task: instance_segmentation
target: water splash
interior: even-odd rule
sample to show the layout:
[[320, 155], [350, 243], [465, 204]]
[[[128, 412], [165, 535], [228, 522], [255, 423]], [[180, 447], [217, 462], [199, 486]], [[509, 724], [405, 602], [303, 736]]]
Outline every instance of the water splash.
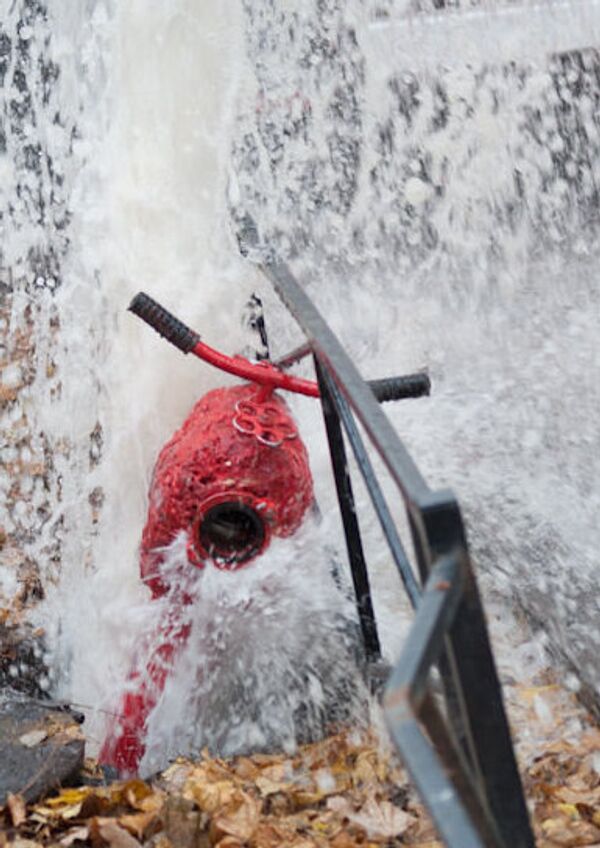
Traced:
[[151, 741], [142, 764], [142, 771], [151, 772], [182, 750], [199, 751], [206, 746], [214, 754], [223, 755], [280, 749], [293, 750], [299, 742], [315, 740], [340, 723], [366, 724], [368, 695], [362, 676], [362, 655], [355, 608], [349, 591], [341, 592], [332, 572], [334, 565], [328, 552], [325, 530], [309, 520], [294, 540], [277, 540], [260, 560], [238, 572], [226, 572], [210, 566], [202, 574], [188, 612], [191, 629], [189, 641], [150, 719], [148, 733]]
[[[251, 29], [250, 50], [260, 88], [261, 110], [245, 109], [234, 145], [235, 213], [243, 237], [244, 209], [258, 221], [265, 239], [287, 257], [368, 378], [429, 365], [433, 383], [432, 398], [386, 409], [433, 486], [453, 486], [464, 506], [477, 564], [494, 574], [498, 586], [524, 604], [547, 628], [554, 648], [575, 665], [592, 690], [600, 684], [596, 662], [595, 591], [598, 429], [596, 425], [599, 304], [595, 276], [597, 267], [599, 103], [597, 50], [552, 55], [545, 63], [492, 64], [484, 41], [479, 44], [479, 61], [434, 72], [405, 67], [401, 46], [385, 56], [364, 52], [365, 33], [353, 23], [369, 10], [319, 2], [320, 22], [296, 5], [275, 12], [265, 2], [246, 11], [257, 24]], [[305, 108], [299, 113], [295, 105], [300, 95]], [[276, 33], [266, 45], [263, 33]]]
[[[275, 357], [298, 341], [297, 329], [251, 266], [238, 257], [227, 214], [243, 249], [246, 213], [258, 221], [262, 236], [289, 260], [368, 378], [430, 366], [434, 385], [433, 398], [386, 409], [433, 485], [453, 485], [464, 505], [478, 562], [507, 594], [514, 593], [543, 620], [555, 643], [597, 687], [595, 597], [598, 432], [596, 247], [600, 110], [597, 51], [555, 56], [545, 66], [488, 64], [485, 52], [473, 66], [421, 74], [368, 52], [354, 23], [365, 12], [361, 3], [252, 0], [244, 4], [216, 2], [89, 2], [71, 20], [24, 0], [6, 20], [15, 45], [6, 74], [24, 121], [12, 130], [12, 156], [25, 136], [54, 154], [52, 173], [45, 158], [40, 172], [20, 163], [21, 195], [16, 183], [6, 187], [18, 215], [3, 261], [13, 272], [6, 326], [38, 345], [17, 365], [26, 375], [3, 369], [3, 386], [20, 379], [25, 388], [9, 407], [10, 454], [0, 484], [10, 492], [13, 459], [22, 463], [22, 508], [11, 508], [6, 527], [18, 542], [18, 562], [38, 561], [48, 601], [37, 617], [47, 630], [57, 692], [77, 702], [100, 705], [108, 688], [125, 679], [138, 640], [153, 613], [137, 577], [137, 544], [143, 522], [148, 476], [156, 452], [200, 394], [224, 380], [169, 349], [122, 311], [133, 293], [143, 287], [218, 345], [235, 352], [246, 342], [237, 318], [252, 289], [264, 299]], [[407, 621], [387, 554], [360, 485], [357, 494], [387, 654], [395, 653]], [[334, 500], [318, 405], [294, 397], [290, 403], [310, 450], [318, 500], [325, 515], [333, 514]], [[175, 749], [166, 716], [180, 716], [175, 689], [153, 726], [157, 758]], [[37, 194], [52, 199], [52, 240], [33, 202]], [[51, 84], [41, 72], [47, 57], [61, 70]], [[327, 539], [341, 548], [340, 527], [329, 525]], [[18, 89], [19, 71], [30, 91]]]

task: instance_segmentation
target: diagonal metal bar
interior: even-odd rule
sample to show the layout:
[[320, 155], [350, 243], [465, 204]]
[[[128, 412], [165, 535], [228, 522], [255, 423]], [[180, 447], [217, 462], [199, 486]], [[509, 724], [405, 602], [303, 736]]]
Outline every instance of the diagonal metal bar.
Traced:
[[432, 550], [442, 550], [448, 539], [454, 539], [464, 561], [464, 588], [456, 616], [448, 631], [447, 646], [447, 671], [457, 699], [448, 712], [457, 730], [462, 723], [463, 741], [476, 783], [481, 786], [505, 845], [515, 848], [532, 848], [534, 841], [519, 773], [515, 757], [500, 684], [491, 647], [484, 611], [468, 553], [466, 538], [458, 503], [450, 496], [445, 503], [439, 499], [429, 507], [424, 507], [421, 514], [427, 538]]
[[414, 505], [430, 491], [412, 458], [402, 443], [365, 382], [336, 337], [316, 308], [293, 276], [288, 266], [284, 263], [273, 259], [266, 262], [261, 268], [272, 283], [276, 291], [304, 332], [313, 350], [332, 375], [336, 384], [348, 401], [378, 450], [392, 477], [407, 500]]
[[408, 596], [413, 607], [417, 606], [421, 593], [409, 560], [398, 534], [390, 512], [348, 404], [327, 372], [323, 369], [322, 374], [348, 437], [361, 473], [368, 490], [379, 521]]
[[489, 843], [484, 842], [474, 825], [456, 789], [423, 733], [416, 719], [410, 714], [397, 721], [388, 721], [389, 731], [402, 756], [402, 760], [410, 774], [415, 785], [425, 802], [439, 833], [446, 845], [456, 848], [490, 848]]
[[446, 773], [453, 784], [473, 824], [485, 843], [495, 846], [502, 846], [502, 841], [481, 786], [475, 782], [469, 763], [460, 744], [451, 731], [450, 727], [436, 704], [432, 694], [426, 694], [419, 712], [419, 720], [426, 730], [430, 740], [444, 767]]
[[[416, 719], [420, 712], [437, 750], [443, 758], [444, 768], [464, 813], [477, 833], [478, 844], [499, 848], [502, 844], [490, 814], [484, 787], [472, 773], [470, 763], [460, 742], [451, 735], [429, 694], [428, 686], [430, 670], [443, 656], [447, 631], [452, 625], [459, 606], [464, 585], [464, 576], [460, 559], [456, 554], [441, 558], [432, 570], [424, 590], [417, 614], [400, 658], [387, 685], [384, 705], [387, 724], [399, 747], [401, 755], [415, 782], [420, 788], [429, 810], [442, 834], [448, 826], [442, 804], [443, 819], [435, 812], [440, 804], [429, 774], [426, 781], [415, 772], [423, 767], [424, 752], [423, 745], [411, 737]], [[403, 729], [407, 724], [411, 729], [408, 736]], [[468, 834], [462, 832], [460, 839], [467, 838]], [[463, 845], [450, 841], [449, 845]]]
[[[389, 714], [399, 719], [405, 711], [417, 712], [427, 691], [429, 671], [438, 660], [444, 648], [444, 637], [452, 623], [461, 598], [463, 582], [459, 561], [455, 555], [449, 555], [441, 559], [432, 570], [420, 600], [415, 618], [399, 659], [386, 688], [385, 707]], [[394, 693], [400, 693], [396, 700]]]

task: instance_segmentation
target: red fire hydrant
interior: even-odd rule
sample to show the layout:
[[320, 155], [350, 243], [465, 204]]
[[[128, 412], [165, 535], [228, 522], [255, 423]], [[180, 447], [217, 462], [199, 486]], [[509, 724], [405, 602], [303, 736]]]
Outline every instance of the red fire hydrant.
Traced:
[[[313, 484], [306, 450], [285, 401], [268, 385], [253, 382], [209, 392], [197, 402], [185, 422], [160, 451], [150, 486], [148, 513], [142, 536], [140, 556], [140, 573], [154, 600], [168, 596], [168, 610], [157, 627], [153, 649], [144, 669], [132, 671], [119, 711], [119, 725], [105, 739], [98, 760], [128, 774], [136, 771], [143, 755], [147, 720], [165, 685], [168, 676], [190, 632], [181, 610], [193, 600], [184, 587], [189, 585], [189, 569], [203, 569], [209, 561], [221, 569], [234, 570], [244, 567], [265, 550], [272, 536], [287, 537], [297, 530], [313, 500]], [[166, 550], [182, 532], [186, 538], [185, 575], [165, 567]], [[293, 381], [272, 366], [253, 365], [245, 360], [230, 360], [244, 368], [257, 368], [260, 376], [272, 373]], [[181, 592], [173, 582], [181, 580]]]
[[182, 529], [188, 533], [187, 551], [190, 564], [202, 567], [209, 558], [219, 568], [234, 570], [246, 564], [266, 548], [271, 535], [289, 536], [298, 528], [313, 497], [312, 484], [307, 454], [286, 404], [281, 397], [269, 390], [250, 384], [211, 391], [198, 402], [183, 425], [162, 449], [155, 467], [150, 491], [148, 516], [141, 542], [141, 576], [156, 598], [163, 595], [168, 588], [160, 568], [164, 550]]

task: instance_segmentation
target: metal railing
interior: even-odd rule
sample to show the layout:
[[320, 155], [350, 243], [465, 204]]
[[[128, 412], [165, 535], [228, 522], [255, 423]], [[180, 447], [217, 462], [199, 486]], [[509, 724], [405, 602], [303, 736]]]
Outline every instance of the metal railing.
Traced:
[[[387, 724], [404, 764], [448, 847], [460, 848], [530, 848], [534, 842], [479, 593], [470, 560], [460, 509], [451, 491], [431, 491], [379, 405], [371, 387], [363, 378], [286, 264], [272, 258], [261, 265], [264, 272], [306, 336], [307, 343], [280, 363], [282, 367], [311, 352], [314, 358], [333, 469], [367, 659], [375, 663], [380, 657], [380, 647], [343, 434], [344, 430], [368, 490], [392, 556], [416, 614], [402, 653], [385, 688], [383, 703]], [[420, 586], [414, 574], [356, 423], [358, 419], [404, 500], [419, 572]], [[432, 695], [431, 680], [434, 667], [440, 676], [442, 695]]]

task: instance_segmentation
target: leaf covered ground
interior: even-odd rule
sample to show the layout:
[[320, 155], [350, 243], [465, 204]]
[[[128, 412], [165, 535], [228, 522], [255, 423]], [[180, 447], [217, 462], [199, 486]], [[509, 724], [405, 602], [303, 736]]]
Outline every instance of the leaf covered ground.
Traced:
[[[27, 805], [19, 795], [10, 796], [4, 808], [0, 808], [0, 848], [9, 844], [19, 848], [90, 845], [94, 848], [272, 848], [368, 848], [407, 845], [435, 848], [442, 845], [395, 755], [384, 749], [374, 736], [347, 731], [299, 749], [295, 755], [278, 754], [236, 758], [228, 761], [203, 756], [199, 761], [179, 760], [151, 781], [118, 781], [109, 786], [92, 785], [64, 788], [38, 802]], [[600, 846], [600, 733], [590, 722], [575, 742], [561, 738], [559, 714], [553, 740], [531, 757], [523, 773], [539, 846]], [[95, 763], [88, 759], [84, 778], [91, 783], [99, 776]], [[522, 693], [525, 709], [541, 694], [530, 689]], [[552, 694], [552, 686], [541, 688], [542, 698]]]

